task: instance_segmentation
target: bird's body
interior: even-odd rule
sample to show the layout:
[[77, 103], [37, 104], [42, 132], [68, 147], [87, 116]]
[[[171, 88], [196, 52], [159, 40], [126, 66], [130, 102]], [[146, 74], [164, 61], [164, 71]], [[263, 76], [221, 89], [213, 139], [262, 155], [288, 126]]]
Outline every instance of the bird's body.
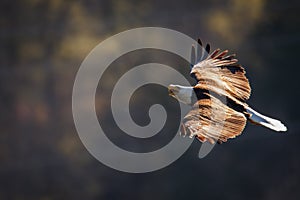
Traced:
[[[263, 115], [252, 109], [246, 103], [250, 96], [251, 92], [250, 84], [245, 74], [245, 70], [241, 65], [237, 63], [237, 59], [234, 59], [235, 55], [226, 56], [228, 50], [222, 52], [218, 49], [197, 63], [193, 61], [193, 56], [192, 54], [191, 76], [195, 78], [197, 82], [193, 87], [174, 85], [169, 85], [169, 94], [181, 102], [192, 106], [192, 110], [184, 117], [181, 128], [182, 134], [197, 138], [202, 142], [209, 141], [210, 143], [221, 142], [226, 142], [228, 138], [233, 138], [241, 134], [246, 124], [247, 120], [256, 124], [261, 125], [276, 131], [287, 131], [286, 127], [279, 121]], [[206, 50], [209, 54], [210, 45], [206, 45]], [[198, 44], [202, 45], [199, 39]], [[193, 55], [194, 49], [191, 50]]]

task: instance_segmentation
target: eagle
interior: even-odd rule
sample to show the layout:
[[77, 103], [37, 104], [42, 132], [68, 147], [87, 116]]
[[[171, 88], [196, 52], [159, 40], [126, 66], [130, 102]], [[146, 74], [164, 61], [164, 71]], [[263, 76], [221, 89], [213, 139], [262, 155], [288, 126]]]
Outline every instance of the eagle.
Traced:
[[[220, 49], [216, 49], [210, 55], [210, 46], [208, 43], [204, 49], [200, 39], [198, 39], [197, 52], [195, 52], [195, 47], [192, 45], [191, 56], [191, 69], [190, 74], [196, 81], [195, 86], [182, 86], [172, 84], [168, 86], [169, 95], [175, 98], [182, 103], [193, 106], [183, 119], [180, 126], [180, 133], [184, 136], [194, 137], [203, 142], [208, 142], [212, 144], [225, 142], [230, 138], [234, 138], [241, 134], [245, 127], [247, 120], [254, 124], [263, 126], [276, 131], [287, 131], [286, 126], [278, 120], [263, 115], [251, 108], [246, 102], [249, 98], [251, 93], [251, 88], [244, 68], [239, 64], [235, 54], [228, 55], [228, 50], [221, 51]], [[200, 48], [206, 51], [204, 58], [199, 58], [199, 52]]]

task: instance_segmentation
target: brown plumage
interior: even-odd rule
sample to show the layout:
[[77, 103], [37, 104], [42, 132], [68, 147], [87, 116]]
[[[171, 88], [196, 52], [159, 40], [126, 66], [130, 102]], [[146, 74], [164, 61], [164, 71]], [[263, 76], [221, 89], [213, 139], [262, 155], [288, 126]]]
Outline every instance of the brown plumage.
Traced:
[[[192, 105], [192, 109], [183, 119], [180, 132], [184, 135], [194, 136], [202, 142], [207, 141], [211, 143], [219, 142], [220, 143], [225, 142], [230, 138], [234, 138], [242, 133], [248, 119], [252, 122], [267, 127], [276, 131], [286, 131], [286, 127], [279, 121], [265, 116], [255, 111], [244, 102], [249, 99], [251, 92], [250, 84], [245, 74], [244, 68], [239, 64], [234, 54], [227, 56], [228, 50], [220, 51], [220, 49], [215, 50], [204, 59], [200, 61], [194, 54], [198, 57], [199, 49], [196, 53], [194, 47], [192, 47], [191, 62], [191, 76], [195, 78], [197, 82], [195, 86], [191, 87], [186, 87], [175, 85], [169, 85], [169, 94], [184, 103]], [[206, 45], [205, 51], [210, 52], [210, 45]], [[202, 47], [202, 42], [198, 39], [198, 44]], [[199, 61], [196, 64], [195, 60]]]
[[241, 133], [244, 128], [246, 124], [247, 119], [244, 114], [236, 111], [225, 104], [220, 100], [212, 95], [208, 93], [203, 93], [207, 95], [207, 98], [200, 99], [193, 105], [193, 109], [184, 117], [182, 124], [182, 129], [187, 131], [184, 133], [188, 132], [190, 137], [194, 136], [202, 142], [208, 141], [213, 144], [215, 141], [222, 142], [226, 142], [228, 138], [234, 138]]
[[198, 83], [195, 87], [197, 88], [209, 90], [218, 93], [219, 95], [223, 95], [231, 97], [233, 99], [237, 98], [244, 101], [249, 99], [251, 91], [250, 85], [248, 80], [245, 74], [245, 70], [241, 65], [237, 63], [238, 60], [234, 58], [235, 54], [227, 56], [225, 55], [229, 52], [226, 50], [220, 53], [219, 48], [210, 55], [204, 60], [194, 65], [191, 71], [191, 75], [195, 77]]

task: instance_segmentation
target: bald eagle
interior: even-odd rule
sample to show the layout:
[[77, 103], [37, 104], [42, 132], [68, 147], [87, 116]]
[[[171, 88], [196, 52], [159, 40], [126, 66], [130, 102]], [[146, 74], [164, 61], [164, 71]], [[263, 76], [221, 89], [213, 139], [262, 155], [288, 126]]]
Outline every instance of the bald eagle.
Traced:
[[[242, 133], [247, 121], [266, 127], [275, 131], [287, 131], [286, 126], [279, 121], [263, 115], [251, 108], [246, 102], [250, 96], [251, 90], [249, 82], [245, 74], [245, 70], [238, 62], [235, 58], [235, 54], [228, 55], [228, 50], [222, 51], [218, 48], [210, 54], [210, 46], [208, 43], [205, 48], [207, 56], [201, 59], [195, 57], [199, 54], [199, 48], [195, 54], [195, 46], [192, 47], [191, 58], [191, 68], [190, 75], [198, 81], [193, 87], [176, 85], [171, 84], [168, 88], [169, 95], [181, 102], [192, 106], [192, 108], [183, 119], [181, 125], [181, 134], [185, 136], [196, 137], [199, 141], [204, 142], [209, 141], [212, 145], [216, 142], [220, 143], [225, 142], [230, 138], [234, 138]], [[198, 38], [198, 48], [202, 46], [202, 42]]]

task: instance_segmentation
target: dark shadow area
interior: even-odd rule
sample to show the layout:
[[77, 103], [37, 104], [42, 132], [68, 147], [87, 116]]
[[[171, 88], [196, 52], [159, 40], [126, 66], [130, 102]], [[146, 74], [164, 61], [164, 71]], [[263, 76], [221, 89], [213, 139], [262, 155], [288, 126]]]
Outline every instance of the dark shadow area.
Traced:
[[[228, 199], [232, 200], [263, 199], [267, 200], [300, 199], [300, 169], [300, 122], [298, 101], [300, 97], [299, 78], [300, 69], [298, 60], [300, 40], [299, 15], [300, 5], [298, 1], [266, 0], [243, 1], [239, 0], [181, 1], [133, 1], [114, 0], [110, 1], [63, 1], [51, 0], [37, 1], [33, 0], [15, 1], [2, 0], [0, 4], [0, 123], [0, 199], [141, 199], [145, 200], [162, 199]], [[201, 143], [194, 141], [186, 153], [170, 166], [151, 173], [139, 174], [129, 174], [114, 170], [102, 164], [89, 154], [78, 137], [72, 117], [72, 90], [75, 77], [81, 63], [91, 50], [103, 40], [122, 31], [142, 26], [154, 26], [174, 29], [196, 39], [200, 37], [204, 43], [210, 42], [212, 48], [229, 49], [229, 53], [236, 53], [239, 61], [246, 70], [252, 89], [252, 94], [248, 104], [256, 110], [282, 121], [288, 126], [287, 133], [279, 133], [260, 127], [248, 124], [242, 135], [221, 145], [217, 145], [209, 155], [203, 159], [198, 159], [198, 153]], [[167, 132], [178, 128], [178, 118], [179, 104], [167, 94], [167, 89], [156, 85], [147, 85], [136, 91], [130, 102], [131, 115], [138, 125], [146, 125], [149, 119], [147, 115], [149, 106], [158, 103], [165, 105], [168, 112], [168, 122], [159, 134], [144, 141], [124, 135], [116, 126], [109, 111], [111, 88], [122, 74], [134, 66], [151, 61], [168, 65], [178, 70], [185, 76], [189, 76], [188, 64], [181, 59], [164, 52], [148, 52], [132, 52], [114, 63], [112, 68], [118, 67], [119, 71], [107, 70], [106, 80], [101, 80], [96, 97], [96, 109], [100, 123], [113, 134], [110, 136], [114, 143], [132, 151], [143, 152], [159, 148], [169, 142], [174, 135]], [[156, 94], [146, 101], [142, 98], [147, 93]], [[163, 78], [164, 74], [157, 74]]]

